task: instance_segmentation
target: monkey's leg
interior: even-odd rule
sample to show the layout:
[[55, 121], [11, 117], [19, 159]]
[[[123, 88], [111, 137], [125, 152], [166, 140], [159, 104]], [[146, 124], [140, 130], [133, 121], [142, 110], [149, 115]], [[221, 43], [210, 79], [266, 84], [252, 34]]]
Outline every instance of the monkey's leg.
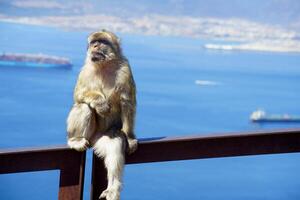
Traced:
[[84, 103], [80, 103], [82, 104], [75, 104], [72, 108], [69, 114], [67, 121], [68, 142], [68, 146], [78, 151], [82, 151], [86, 150], [89, 146], [89, 142], [88, 141], [95, 129], [95, 115], [88, 105]]
[[106, 190], [102, 192], [99, 198], [106, 198], [106, 200], [120, 200], [120, 194], [122, 181], [122, 177], [124, 166], [125, 158], [125, 150], [124, 139], [121, 134], [111, 134], [109, 133], [100, 137], [96, 142], [93, 147], [96, 155], [104, 159], [104, 162], [107, 169], [107, 175], [108, 185]]

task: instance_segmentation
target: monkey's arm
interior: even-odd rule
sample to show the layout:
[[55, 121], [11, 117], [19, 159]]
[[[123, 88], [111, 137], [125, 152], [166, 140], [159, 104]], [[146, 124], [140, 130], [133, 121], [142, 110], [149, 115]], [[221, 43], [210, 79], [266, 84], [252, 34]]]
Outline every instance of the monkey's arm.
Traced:
[[135, 117], [136, 109], [136, 101], [135, 88], [132, 88], [131, 91], [128, 92], [124, 91], [120, 94], [121, 112], [122, 126], [122, 130], [126, 135], [128, 139], [135, 139], [134, 128]]
[[79, 91], [75, 92], [74, 96], [75, 102], [80, 103], [84, 103], [89, 104], [89, 105], [98, 100], [103, 99], [105, 98], [103, 94], [99, 92], [95, 91]]
[[134, 127], [136, 108], [136, 103], [135, 88], [133, 87], [129, 93], [127, 92], [122, 92], [120, 96], [121, 106], [121, 112], [122, 126], [122, 130], [121, 130], [125, 135], [127, 139], [128, 144], [127, 151], [130, 154], [137, 150], [138, 144], [138, 142], [134, 133]]
[[105, 116], [110, 110], [110, 105], [102, 91], [90, 90], [87, 83], [85, 81], [90, 79], [84, 77], [82, 74], [80, 74], [75, 88], [74, 95], [74, 99], [75, 103], [85, 103], [87, 104], [96, 111], [98, 115]]
[[85, 82], [90, 79], [87, 78], [89, 77], [85, 77], [84, 73], [82, 71], [79, 75], [75, 88], [74, 93], [74, 101], [77, 103], [85, 103], [90, 105], [93, 101], [95, 101], [100, 100], [105, 98], [104, 94], [100, 91], [94, 91], [89, 89], [88, 87], [88, 83]]
[[134, 132], [134, 128], [136, 109], [136, 89], [134, 81], [128, 64], [123, 68], [122, 73], [117, 81], [116, 86], [116, 92], [120, 94], [121, 117], [122, 123], [122, 131], [126, 136], [128, 143], [128, 149], [127, 149], [129, 153], [133, 153], [137, 148], [138, 143], [137, 142]]

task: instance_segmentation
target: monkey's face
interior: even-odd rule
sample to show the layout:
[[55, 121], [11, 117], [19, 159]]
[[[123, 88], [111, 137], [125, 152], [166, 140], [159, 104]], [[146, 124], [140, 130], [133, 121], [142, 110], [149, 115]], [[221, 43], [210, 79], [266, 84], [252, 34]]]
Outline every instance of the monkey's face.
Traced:
[[88, 39], [88, 55], [90, 60], [95, 63], [99, 63], [117, 59], [120, 53], [119, 52], [119, 46], [118, 41], [116, 36], [109, 32], [103, 31], [99, 32], [96, 32], [90, 35]]

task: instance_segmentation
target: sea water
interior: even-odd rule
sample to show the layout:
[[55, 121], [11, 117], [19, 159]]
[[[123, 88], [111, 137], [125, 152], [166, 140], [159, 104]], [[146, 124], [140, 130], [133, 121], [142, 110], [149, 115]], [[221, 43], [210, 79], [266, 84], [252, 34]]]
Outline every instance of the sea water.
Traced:
[[[288, 53], [221, 51], [206, 50], [202, 46], [209, 41], [183, 38], [118, 34], [122, 37], [123, 50], [130, 62], [137, 86], [137, 98], [138, 102], [136, 126], [136, 133], [139, 138], [204, 134], [213, 134], [254, 130], [286, 128], [300, 128], [300, 123], [271, 123], [257, 124], [249, 122], [249, 115], [258, 108], [262, 108], [271, 113], [300, 115], [300, 55]], [[45, 69], [0, 67], [0, 136], [0, 149], [25, 147], [46, 146], [66, 143], [65, 120], [72, 104], [72, 95], [77, 76], [84, 61], [85, 56], [87, 32], [61, 30], [53, 28], [5, 23], [0, 23], [0, 52], [15, 53], [40, 53], [71, 58], [74, 65], [72, 69]], [[300, 153], [288, 154], [209, 159], [132, 165], [126, 166], [122, 199], [135, 200], [166, 199], [247, 200], [300, 200]], [[58, 171], [37, 172], [0, 175], [0, 199], [57, 199], [59, 175]], [[91, 154], [89, 150], [87, 158], [84, 198], [89, 199], [91, 165]]]

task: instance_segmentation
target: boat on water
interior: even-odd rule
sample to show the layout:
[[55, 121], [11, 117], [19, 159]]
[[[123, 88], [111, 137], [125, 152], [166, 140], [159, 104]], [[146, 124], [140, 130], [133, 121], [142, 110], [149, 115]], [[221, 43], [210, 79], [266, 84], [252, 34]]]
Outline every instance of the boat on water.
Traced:
[[255, 111], [250, 115], [250, 120], [254, 122], [300, 122], [300, 116], [296, 116], [287, 114], [268, 114], [263, 110], [260, 109]]
[[8, 53], [4, 53], [0, 55], [0, 66], [11, 67], [26, 67], [47, 68], [68, 68], [72, 67], [72, 64], [68, 58], [53, 56], [42, 54], [28, 54]]

